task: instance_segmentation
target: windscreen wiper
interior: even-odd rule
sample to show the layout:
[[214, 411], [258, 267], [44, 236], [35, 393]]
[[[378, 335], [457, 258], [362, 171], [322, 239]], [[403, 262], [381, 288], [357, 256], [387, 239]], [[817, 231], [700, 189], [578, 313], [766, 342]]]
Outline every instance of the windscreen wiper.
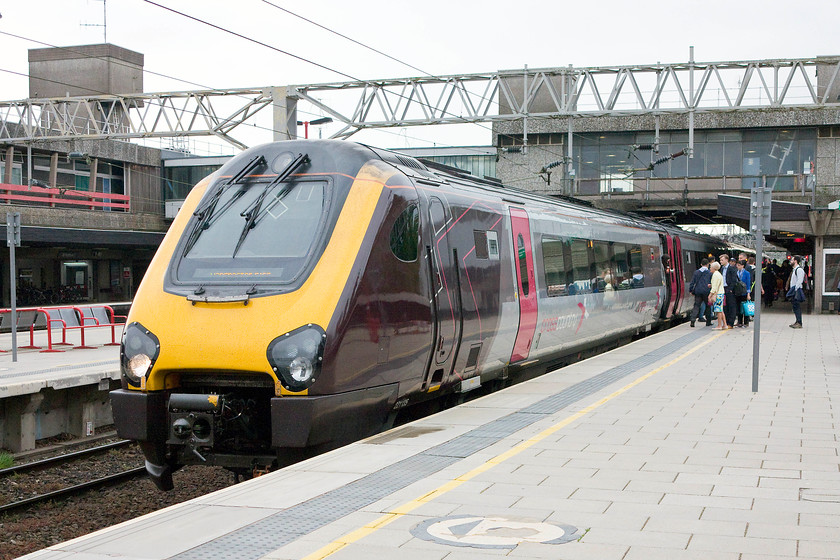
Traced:
[[[260, 209], [265, 198], [274, 186], [287, 180], [290, 175], [303, 165], [310, 162], [308, 154], [298, 154], [272, 181], [265, 186], [263, 190], [254, 202], [240, 214], [246, 221], [236, 246], [233, 252], [232, 257], [236, 256], [250, 230], [255, 227], [257, 218], [260, 214]], [[283, 198], [290, 188], [289, 185], [276, 196], [277, 199]]]
[[[231, 177], [227, 182], [220, 186], [207, 201], [192, 214], [198, 218], [196, 225], [191, 232], [184, 249], [184, 256], [188, 253], [195, 244], [203, 231], [209, 228], [211, 218], [214, 214], [215, 207], [225, 191], [231, 186], [241, 182], [254, 170], [261, 165], [266, 166], [266, 161], [263, 155], [259, 155], [252, 158], [245, 167]], [[221, 208], [217, 215], [221, 215], [244, 193], [244, 189], [242, 189]]]

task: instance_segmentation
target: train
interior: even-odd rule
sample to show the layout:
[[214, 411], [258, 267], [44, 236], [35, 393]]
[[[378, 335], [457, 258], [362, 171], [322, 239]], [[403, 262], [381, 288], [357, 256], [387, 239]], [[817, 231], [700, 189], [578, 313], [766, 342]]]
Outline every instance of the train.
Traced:
[[405, 414], [549, 370], [577, 356], [680, 321], [694, 302], [686, 287], [700, 260], [724, 250], [718, 240], [638, 217], [520, 190], [447, 166], [346, 140], [296, 140], [266, 144], [243, 151], [192, 189], [153, 258], [133, 300], [121, 341], [121, 388], [110, 393], [117, 434], [140, 443], [149, 476], [162, 491], [173, 488], [172, 472], [186, 465], [217, 465], [246, 478], [315, 453], [376, 434]]

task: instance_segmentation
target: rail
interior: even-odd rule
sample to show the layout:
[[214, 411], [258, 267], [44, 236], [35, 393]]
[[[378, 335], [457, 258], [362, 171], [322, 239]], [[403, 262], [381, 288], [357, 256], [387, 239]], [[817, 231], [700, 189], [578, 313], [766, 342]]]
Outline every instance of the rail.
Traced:
[[[26, 508], [38, 504], [82, 493], [86, 491], [100, 488], [126, 480], [131, 479], [144, 475], [146, 471], [144, 465], [117, 473], [76, 484], [63, 488], [0, 505], [0, 513], [5, 513]], [[8, 476], [12, 477], [45, 469], [59, 467], [70, 462], [128, 446], [135, 442], [127, 440], [119, 441], [88, 449], [54, 457], [35, 462], [0, 470], [0, 477]]]
[[38, 203], [47, 205], [51, 207], [69, 206], [74, 207], [85, 207], [91, 210], [100, 209], [104, 211], [130, 211], [130, 195], [82, 191], [71, 189], [35, 186], [29, 186], [0, 183], [0, 201], [23, 203]]

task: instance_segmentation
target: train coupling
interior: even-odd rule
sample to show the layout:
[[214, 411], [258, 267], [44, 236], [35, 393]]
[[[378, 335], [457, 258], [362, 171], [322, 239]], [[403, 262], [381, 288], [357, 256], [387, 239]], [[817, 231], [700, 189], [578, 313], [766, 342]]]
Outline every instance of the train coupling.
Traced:
[[214, 444], [214, 431], [215, 419], [223, 407], [223, 397], [219, 395], [195, 394], [186, 394], [177, 393], [170, 395], [168, 407], [170, 424], [167, 444], [184, 446], [196, 457], [202, 462], [207, 462], [199, 450], [203, 448], [212, 448]]

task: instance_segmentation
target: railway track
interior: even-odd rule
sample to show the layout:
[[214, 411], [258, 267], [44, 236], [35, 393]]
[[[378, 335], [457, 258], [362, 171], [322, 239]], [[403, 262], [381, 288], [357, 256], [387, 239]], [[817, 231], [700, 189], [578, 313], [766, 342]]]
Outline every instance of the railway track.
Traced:
[[[104, 487], [144, 475], [146, 471], [142, 466], [121, 471], [117, 473], [99, 477], [92, 480], [74, 484], [63, 488], [46, 492], [0, 505], [0, 514], [21, 510], [37, 504], [80, 494], [92, 490]], [[127, 447], [134, 442], [126, 440], [119, 441], [95, 447], [0, 470], [0, 480], [7, 478], [31, 474], [50, 469], [58, 468], [72, 462], [86, 460], [113, 450]]]

